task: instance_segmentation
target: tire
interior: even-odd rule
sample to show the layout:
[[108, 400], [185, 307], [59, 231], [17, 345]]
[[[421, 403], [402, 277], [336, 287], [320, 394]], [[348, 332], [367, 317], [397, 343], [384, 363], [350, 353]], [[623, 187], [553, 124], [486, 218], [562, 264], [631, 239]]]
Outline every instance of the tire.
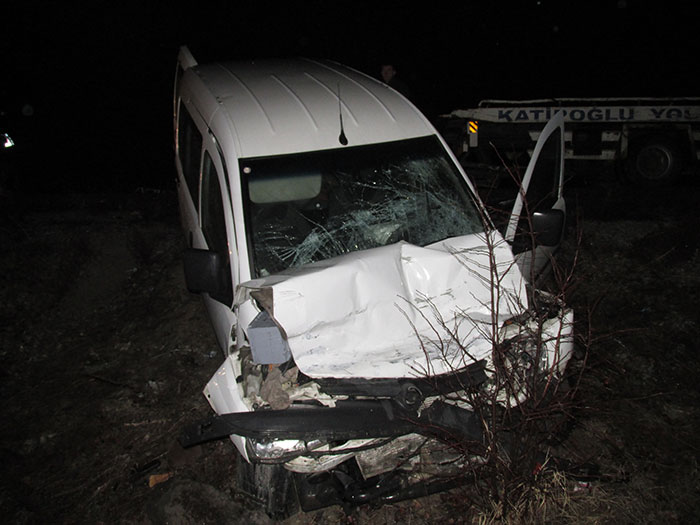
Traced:
[[640, 141], [631, 151], [627, 163], [627, 172], [633, 181], [652, 186], [668, 185], [676, 181], [681, 173], [683, 165], [682, 155], [677, 145], [666, 137], [651, 137]]
[[242, 456], [238, 455], [236, 470], [236, 481], [238, 490], [256, 502], [273, 520], [282, 520], [297, 513], [299, 508], [293, 474], [281, 465], [271, 464], [248, 463]]

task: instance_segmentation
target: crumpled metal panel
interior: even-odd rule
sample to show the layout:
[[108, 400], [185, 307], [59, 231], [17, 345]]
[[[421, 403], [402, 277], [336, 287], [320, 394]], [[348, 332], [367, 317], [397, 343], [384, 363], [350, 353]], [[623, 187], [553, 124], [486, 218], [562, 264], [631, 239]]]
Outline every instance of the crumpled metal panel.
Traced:
[[[524, 282], [512, 259], [508, 246], [494, 232], [490, 249], [483, 234], [472, 234], [421, 247], [404, 242], [348, 254], [283, 273], [257, 279], [241, 284], [239, 297], [261, 290], [272, 291], [271, 314], [286, 337], [295, 362], [302, 372], [311, 377], [412, 377], [451, 372], [489, 355], [492, 348], [491, 329], [527, 308]], [[494, 288], [491, 274], [494, 264], [500, 283]]]

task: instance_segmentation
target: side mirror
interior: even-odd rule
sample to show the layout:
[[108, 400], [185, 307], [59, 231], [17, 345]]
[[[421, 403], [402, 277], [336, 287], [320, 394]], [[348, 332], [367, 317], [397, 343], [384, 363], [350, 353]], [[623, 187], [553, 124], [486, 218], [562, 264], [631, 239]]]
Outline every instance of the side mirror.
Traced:
[[555, 209], [551, 209], [543, 212], [535, 212], [532, 217], [532, 225], [535, 237], [536, 245], [552, 247], [559, 245], [561, 241], [563, 233], [565, 218], [565, 213], [561, 210]]
[[188, 291], [195, 293], [207, 293], [213, 298], [220, 300], [231, 295], [230, 276], [228, 279], [228, 265], [222, 256], [217, 252], [206, 250], [189, 248], [185, 250], [183, 258], [186, 284]]

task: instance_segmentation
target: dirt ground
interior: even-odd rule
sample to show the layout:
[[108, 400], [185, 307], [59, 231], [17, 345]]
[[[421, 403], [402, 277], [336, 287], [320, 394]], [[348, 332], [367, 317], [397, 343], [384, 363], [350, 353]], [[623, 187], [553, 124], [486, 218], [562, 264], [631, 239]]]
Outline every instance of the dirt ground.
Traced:
[[[1, 355], [0, 512], [8, 523], [270, 523], [269, 519], [235, 491], [235, 447], [225, 440], [183, 451], [175, 440], [183, 425], [211, 414], [201, 390], [220, 363], [221, 355], [199, 299], [185, 290], [180, 254], [182, 245], [174, 193], [148, 190], [127, 195], [24, 196], [10, 219], [4, 216], [0, 225], [0, 349]], [[699, 185], [688, 184], [664, 190], [633, 189], [592, 174], [569, 189], [570, 229], [560, 258], [564, 264], [577, 258], [576, 286], [568, 297], [585, 333], [589, 318], [593, 336], [577, 402], [576, 425], [554, 454], [597, 465], [600, 473], [587, 483], [569, 483], [548, 522], [611, 523], [697, 522], [700, 518], [700, 439], [699, 336], [700, 328]], [[382, 507], [365, 506], [348, 511], [335, 507], [290, 518], [287, 523], [459, 523], [479, 520], [466, 492], [459, 491]]]

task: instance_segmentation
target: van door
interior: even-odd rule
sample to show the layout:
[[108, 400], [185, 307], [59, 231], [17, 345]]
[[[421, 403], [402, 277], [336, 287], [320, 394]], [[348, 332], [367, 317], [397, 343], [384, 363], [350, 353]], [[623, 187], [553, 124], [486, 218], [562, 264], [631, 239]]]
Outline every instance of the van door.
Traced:
[[524, 176], [512, 210], [506, 231], [505, 238], [511, 245], [522, 273], [528, 281], [533, 282], [547, 269], [562, 239], [565, 222], [565, 203], [563, 195], [564, 157], [564, 121], [562, 113], [557, 113], [546, 125], [539, 137]]
[[232, 330], [236, 322], [236, 315], [232, 309], [234, 288], [238, 283], [238, 266], [231, 204], [227, 188], [224, 162], [212, 136], [207, 135], [202, 162], [200, 205], [200, 225], [202, 238], [197, 239], [195, 248], [206, 249], [217, 253], [224, 263], [223, 272], [225, 276], [224, 289], [215, 296], [206, 293], [202, 295], [220, 347], [226, 354], [232, 342]]

